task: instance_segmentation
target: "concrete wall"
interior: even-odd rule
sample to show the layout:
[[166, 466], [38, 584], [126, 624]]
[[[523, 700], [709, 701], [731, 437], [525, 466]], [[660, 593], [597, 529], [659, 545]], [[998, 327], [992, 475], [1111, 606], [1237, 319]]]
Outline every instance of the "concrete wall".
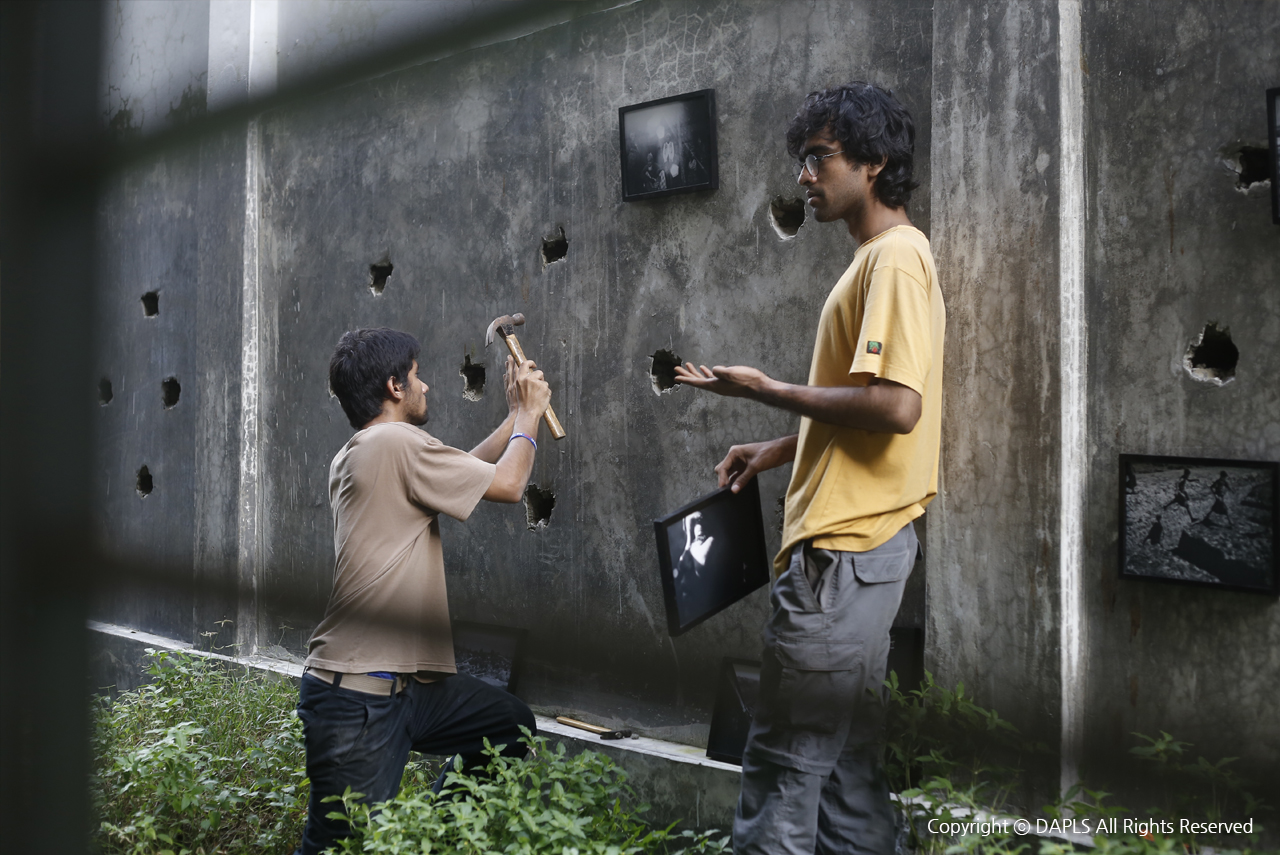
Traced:
[[[1025, 802], [1035, 805], [1075, 779], [1117, 789], [1143, 804], [1133, 732], [1171, 732], [1214, 760], [1228, 755], [1274, 799], [1275, 733], [1263, 711], [1280, 662], [1274, 646], [1280, 622], [1274, 597], [1118, 579], [1118, 456], [1121, 452], [1274, 460], [1280, 400], [1267, 380], [1275, 371], [1277, 230], [1271, 223], [1266, 184], [1240, 191], [1232, 153], [1242, 144], [1264, 145], [1265, 99], [1279, 51], [1280, 6], [1266, 3], [937, 3], [934, 22], [933, 243], [950, 309], [941, 496], [927, 515], [931, 542], [926, 664], [947, 684], [960, 682], [1053, 751], [1057, 759], [1040, 764]], [[1242, 356], [1235, 380], [1223, 387], [1193, 379], [1182, 367], [1183, 354], [1209, 321], [1230, 327]]]
[[[496, 315], [522, 310], [530, 319], [521, 339], [552, 379], [568, 439], [543, 443], [532, 481], [557, 496], [549, 528], [528, 532], [523, 509], [484, 505], [465, 526], [444, 523], [452, 613], [461, 618], [530, 628], [530, 696], [571, 685], [677, 704], [689, 699], [705, 720], [708, 689], [722, 656], [755, 656], [766, 600], [763, 591], [682, 638], [667, 637], [649, 521], [715, 486], [711, 468], [730, 443], [792, 431], [795, 419], [776, 412], [678, 391], [657, 397], [651, 386], [648, 357], [661, 347], [698, 361], [754, 362], [777, 376], [803, 378], [820, 302], [854, 249], [842, 229], [805, 227], [796, 241], [780, 242], [767, 221], [770, 198], [796, 192], [780, 133], [801, 94], [821, 82], [860, 76], [884, 79], [926, 112], [928, 9], [918, 6], [877, 18], [871, 4], [818, 4], [795, 16], [764, 5], [705, 6], [645, 3], [581, 19], [506, 43], [348, 87], [318, 108], [280, 111], [262, 119], [263, 469], [265, 480], [263, 638], [300, 652], [329, 593], [332, 539], [327, 503], [327, 462], [351, 431], [325, 382], [330, 347], [345, 328], [386, 324], [414, 331], [424, 342], [420, 373], [431, 387], [432, 431], [449, 443], [468, 448], [493, 428], [506, 410], [498, 389], [503, 352], [483, 349], [484, 328]], [[721, 190], [636, 204], [621, 203], [618, 180], [617, 107], [703, 87], [718, 89]], [[488, 366], [489, 390], [480, 402], [465, 401], [459, 369], [467, 358]], [[543, 268], [541, 242], [562, 227], [570, 245], [565, 260]], [[369, 265], [387, 259], [395, 270], [381, 295], [369, 288]], [[784, 483], [778, 474], [767, 480], [764, 502], [771, 512]], [[745, 75], [745, 68], [774, 67], [773, 75]]]
[[[502, 419], [501, 352], [483, 350], [483, 330], [497, 314], [523, 310], [530, 319], [521, 339], [550, 375], [568, 439], [543, 443], [533, 481], [557, 495], [549, 528], [529, 532], [523, 506], [483, 506], [466, 525], [444, 522], [451, 609], [455, 617], [530, 629], [525, 695], [543, 706], [608, 712], [626, 708], [657, 732], [696, 740], [709, 719], [712, 688], [722, 656], [756, 657], [768, 598], [762, 591], [678, 640], [667, 637], [650, 520], [715, 487], [712, 468], [731, 443], [792, 432], [794, 417], [679, 389], [658, 397], [651, 386], [649, 358], [660, 347], [699, 361], [749, 362], [793, 381], [804, 378], [820, 305], [855, 248], [842, 227], [806, 223], [795, 240], [781, 241], [769, 222], [770, 199], [800, 196], [781, 135], [804, 93], [832, 82], [863, 77], [891, 86], [919, 118], [919, 152], [928, 152], [932, 11], [925, 3], [698, 4], [645, 2], [574, 10], [520, 35], [352, 84], [320, 102], [272, 111], [226, 139], [222, 150], [166, 156], [123, 173], [104, 204], [105, 326], [125, 334], [103, 342], [103, 372], [120, 374], [121, 394], [102, 409], [103, 537], [124, 554], [165, 558], [175, 581], [194, 560], [202, 587], [193, 601], [184, 586], [152, 598], [126, 591], [100, 616], [195, 641], [301, 656], [332, 584], [332, 542], [326, 480], [329, 460], [351, 431], [326, 386], [327, 359], [342, 330], [383, 323], [412, 331], [424, 342], [421, 374], [431, 386], [432, 433], [468, 448]], [[618, 176], [617, 108], [702, 87], [717, 89], [721, 185], [718, 191], [623, 205]], [[309, 68], [293, 33], [332, 31], [347, 18], [299, 24], [297, 5], [279, 6], [277, 67], [282, 85]], [[249, 80], [217, 57], [245, 49], [217, 22], [209, 30], [210, 99], [218, 79]], [[459, 368], [467, 357], [488, 367], [488, 391], [479, 402], [465, 401]], [[570, 244], [565, 260], [543, 268], [541, 241], [562, 227]], [[929, 228], [928, 158], [921, 156], [914, 220]], [[168, 372], [182, 375], [183, 399], [172, 411], [159, 405], [159, 382]], [[164, 282], [158, 319], [142, 318], [139, 282]], [[773, 527], [786, 472], [763, 478], [765, 515]], [[387, 259], [395, 269], [382, 294], [371, 293], [369, 266]], [[149, 459], [156, 487], [145, 499], [133, 490], [137, 468]], [[264, 14], [256, 4], [214, 4], [214, 16]], [[388, 38], [360, 25], [344, 43]]]
[[[934, 49], [933, 246], [948, 307], [940, 493], [926, 515], [931, 543], [925, 665], [946, 685], [963, 682], [977, 697], [1032, 736], [1056, 747], [1061, 723], [1057, 587], [1059, 575], [1058, 186], [1060, 174], [1056, 3], [967, 3], [936, 4]], [[1048, 765], [1036, 792], [1051, 795], [1057, 770]]]
[[[713, 486], [711, 468], [730, 443], [792, 431], [795, 419], [763, 407], [650, 387], [649, 357], [661, 347], [698, 362], [750, 362], [781, 378], [802, 379], [822, 298], [854, 250], [841, 228], [805, 223], [795, 240], [780, 241], [769, 222], [769, 200], [797, 194], [780, 132], [805, 91], [856, 77], [889, 84], [918, 118], [920, 188], [910, 213], [932, 238], [949, 310], [941, 493], [927, 515], [928, 582], [899, 618], [926, 624], [927, 666], [1051, 747], [1022, 798], [1038, 806], [1076, 777], [1122, 779], [1130, 731], [1169, 732], [1257, 773], [1280, 760], [1264, 689], [1277, 678], [1275, 599], [1117, 579], [1117, 454], [1135, 452], [1269, 459], [1277, 456], [1275, 372], [1277, 240], [1263, 187], [1241, 193], [1227, 164], [1234, 146], [1263, 141], [1265, 74], [1277, 66], [1277, 3], [1140, 4], [1101, 1], [686, 3], [646, 1], [555, 5], [534, 22], [480, 36], [308, 102], [275, 108], [251, 122], [120, 172], [103, 202], [102, 375], [119, 378], [114, 400], [99, 411], [102, 535], [119, 554], [166, 561], [176, 586], [103, 604], [103, 617], [192, 640], [297, 658], [325, 604], [332, 564], [325, 470], [350, 431], [324, 383], [327, 357], [339, 333], [356, 325], [391, 324], [419, 335], [436, 436], [468, 448], [501, 418], [500, 354], [484, 352], [481, 334], [495, 314], [526, 312], [525, 346], [547, 370], [569, 438], [542, 446], [533, 481], [557, 495], [548, 528], [529, 532], [522, 507], [483, 506], [467, 524], [444, 523], [453, 615], [531, 629], [526, 694], [546, 708], [586, 710], [695, 740], [708, 719], [710, 679], [723, 655], [755, 657], [767, 602], [763, 591], [678, 640], [666, 637], [649, 521]], [[204, 7], [207, 103], [299, 83], [332, 62], [367, 55], [498, 7], [378, 2], [310, 5], [231, 0]], [[720, 190], [623, 205], [618, 184], [617, 107], [708, 86], [718, 90]], [[200, 32], [196, 11], [116, 5], [119, 27], [155, 34], [163, 48], [112, 52], [103, 118], [145, 104], [124, 127], [144, 134], [198, 77], [202, 53], [170, 44], [181, 14]], [[1210, 320], [1230, 327], [1242, 359], [1232, 384], [1206, 386], [1180, 368], [1184, 349]], [[465, 359], [487, 366], [488, 391], [478, 402], [463, 398]], [[564, 229], [567, 258], [544, 267], [541, 241]], [[183, 401], [165, 411], [158, 383], [171, 373], [183, 381]], [[144, 500], [133, 491], [138, 467], [151, 460], [157, 488]], [[769, 522], [787, 472], [761, 479]], [[161, 287], [161, 316], [142, 318], [140, 294]], [[370, 264], [395, 265], [382, 293], [370, 292]], [[127, 56], [176, 66], [167, 78], [138, 69]]]
[[[1086, 589], [1089, 639], [1087, 718], [1089, 757], [1084, 770], [1108, 768], [1135, 731], [1157, 736], [1162, 729], [1194, 744], [1207, 757], [1239, 756], [1238, 767], [1258, 775], [1274, 800], [1280, 793], [1273, 773], [1280, 758], [1280, 734], [1268, 719], [1280, 673], [1280, 605], [1270, 596], [1117, 579], [1118, 454], [1122, 452], [1261, 460], [1280, 459], [1280, 358], [1274, 344], [1280, 337], [1280, 228], [1271, 223], [1267, 183], [1242, 193], [1227, 160], [1239, 144], [1265, 145], [1265, 90], [1280, 81], [1280, 8], [1270, 3], [1209, 2], [1171, 8], [1159, 3], [1089, 2], [1085, 14], [1090, 222], [1087, 263], [1089, 320], [1090, 452]], [[1183, 354], [1209, 321], [1228, 328], [1241, 356], [1234, 380], [1222, 386], [1194, 379], [1182, 367]]]

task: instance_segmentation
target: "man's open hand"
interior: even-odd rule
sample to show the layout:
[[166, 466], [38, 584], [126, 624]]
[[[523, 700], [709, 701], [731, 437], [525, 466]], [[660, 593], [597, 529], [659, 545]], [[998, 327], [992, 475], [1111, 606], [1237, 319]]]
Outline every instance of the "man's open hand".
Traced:
[[705, 366], [696, 367], [691, 363], [675, 366], [674, 372], [677, 382], [725, 396], [753, 398], [772, 380], [758, 369], [746, 366], [716, 366], [710, 369]]

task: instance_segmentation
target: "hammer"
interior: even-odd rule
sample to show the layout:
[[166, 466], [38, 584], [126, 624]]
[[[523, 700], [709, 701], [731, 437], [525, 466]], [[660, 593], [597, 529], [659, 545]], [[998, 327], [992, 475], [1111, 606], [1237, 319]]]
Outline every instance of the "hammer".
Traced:
[[[491, 323], [486, 331], [485, 340], [486, 348], [492, 343], [496, 331], [503, 338], [511, 354], [518, 364], [523, 364], [527, 359], [514, 332], [514, 326], [524, 325], [525, 317], [521, 312], [516, 314], [500, 316]], [[564, 438], [566, 434], [551, 406], [549, 404], [543, 416], [554, 439], [559, 440]]]

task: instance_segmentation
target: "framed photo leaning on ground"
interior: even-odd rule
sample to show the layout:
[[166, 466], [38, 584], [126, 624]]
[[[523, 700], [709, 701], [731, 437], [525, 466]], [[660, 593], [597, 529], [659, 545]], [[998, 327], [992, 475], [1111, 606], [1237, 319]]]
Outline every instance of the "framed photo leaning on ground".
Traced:
[[623, 201], [633, 201], [701, 190], [712, 190], [718, 188], [718, 158], [715, 117], [715, 89], [707, 89], [619, 108], [619, 125]]
[[654, 521], [659, 563], [670, 636], [677, 636], [767, 584], [770, 578], [770, 562], [766, 547], [758, 484], [754, 478], [736, 495], [728, 488], [721, 488], [670, 514]]
[[1125, 578], [1187, 583], [1269, 594], [1280, 593], [1276, 533], [1280, 520], [1277, 514], [1277, 495], [1280, 484], [1280, 464], [1269, 462], [1121, 454], [1120, 459], [1120, 575]]

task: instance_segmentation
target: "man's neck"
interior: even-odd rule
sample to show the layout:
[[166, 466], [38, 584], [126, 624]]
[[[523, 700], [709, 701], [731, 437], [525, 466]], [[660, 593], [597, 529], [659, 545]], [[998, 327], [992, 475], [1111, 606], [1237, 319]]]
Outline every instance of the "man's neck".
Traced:
[[382, 412], [377, 416], [365, 424], [361, 429], [366, 429], [379, 424], [401, 422], [410, 423], [401, 409], [395, 406], [393, 402], [388, 401], [384, 401]]
[[891, 208], [882, 204], [878, 200], [874, 200], [863, 212], [863, 216], [848, 221], [849, 233], [859, 245], [864, 243], [892, 228], [903, 225], [912, 226], [911, 222], [907, 216], [904, 208]]

